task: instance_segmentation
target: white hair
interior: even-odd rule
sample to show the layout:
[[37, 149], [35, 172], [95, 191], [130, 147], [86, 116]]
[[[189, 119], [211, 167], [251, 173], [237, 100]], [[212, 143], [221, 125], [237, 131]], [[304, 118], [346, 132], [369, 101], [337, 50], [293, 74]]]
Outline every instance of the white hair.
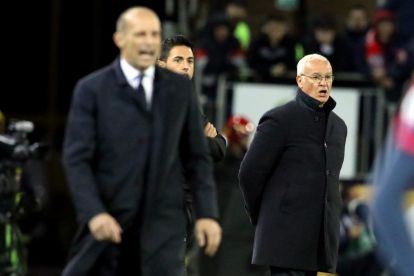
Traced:
[[301, 58], [297, 64], [297, 74], [298, 76], [304, 74], [304, 70], [306, 65], [309, 61], [317, 59], [326, 61], [327, 62], [330, 64], [329, 60], [325, 57], [321, 55], [317, 54], [308, 54], [310, 55], [306, 55], [302, 58]]

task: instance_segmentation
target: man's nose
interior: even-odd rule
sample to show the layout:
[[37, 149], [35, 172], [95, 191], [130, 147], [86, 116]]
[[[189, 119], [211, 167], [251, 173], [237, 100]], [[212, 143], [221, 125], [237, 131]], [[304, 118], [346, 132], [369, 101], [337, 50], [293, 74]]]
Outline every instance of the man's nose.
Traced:
[[187, 62], [183, 62], [182, 70], [186, 72], [188, 71], [190, 67], [188, 63]]
[[147, 34], [149, 35], [145, 35], [144, 40], [145, 43], [151, 44], [158, 43], [159, 38], [151, 34]]
[[323, 76], [320, 81], [320, 84], [327, 85], [328, 83], [328, 81], [325, 76]]

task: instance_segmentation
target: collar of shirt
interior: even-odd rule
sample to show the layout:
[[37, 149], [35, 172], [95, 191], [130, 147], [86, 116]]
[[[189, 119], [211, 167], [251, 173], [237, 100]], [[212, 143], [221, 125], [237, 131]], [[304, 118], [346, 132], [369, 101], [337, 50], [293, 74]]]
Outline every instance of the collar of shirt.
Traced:
[[[137, 89], [139, 84], [138, 81], [138, 77], [141, 73], [141, 72], [128, 63], [125, 59], [121, 58], [120, 63], [121, 69], [127, 81], [132, 88]], [[149, 67], [144, 71], [142, 72], [144, 75], [143, 81], [143, 85], [145, 90], [146, 98], [148, 103], [151, 103], [153, 91], [153, 86], [155, 74], [155, 65]]]

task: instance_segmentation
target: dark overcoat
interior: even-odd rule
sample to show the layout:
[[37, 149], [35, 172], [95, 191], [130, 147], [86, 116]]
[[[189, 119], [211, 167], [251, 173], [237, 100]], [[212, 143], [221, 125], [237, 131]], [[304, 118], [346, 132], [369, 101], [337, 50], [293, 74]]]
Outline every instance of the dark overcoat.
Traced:
[[76, 86], [73, 97], [64, 140], [63, 163], [78, 216], [80, 227], [72, 248], [72, 256], [64, 271], [64, 275], [86, 275], [108, 243], [95, 240], [88, 230], [87, 223], [92, 217], [101, 212], [108, 212], [115, 217], [123, 229], [128, 228], [139, 215], [142, 222], [140, 229], [141, 238], [139, 246], [140, 250], [142, 268], [141, 275], [176, 275], [177, 267], [169, 267], [168, 263], [157, 263], [156, 255], [160, 253], [167, 242], [177, 240], [177, 250], [168, 257], [177, 261], [184, 256], [184, 241], [186, 226], [183, 183], [188, 182], [193, 189], [196, 217], [217, 218], [217, 211], [215, 189], [212, 177], [212, 167], [196, 95], [192, 89], [192, 83], [186, 78], [161, 68], [156, 68], [155, 74], [152, 109], [148, 111], [137, 95], [137, 91], [130, 87], [121, 70], [119, 58], [110, 65], [81, 79]]
[[336, 270], [339, 234], [339, 217], [342, 205], [339, 189], [339, 175], [344, 157], [344, 149], [347, 131], [344, 121], [331, 111], [337, 103], [330, 97], [323, 108], [319, 108], [319, 102], [300, 90], [295, 99], [287, 104], [268, 111], [260, 120], [255, 136], [241, 165], [239, 173], [240, 186], [244, 197], [246, 208], [252, 222], [256, 226], [253, 259], [253, 264], [266, 265], [303, 270], [332, 272]]

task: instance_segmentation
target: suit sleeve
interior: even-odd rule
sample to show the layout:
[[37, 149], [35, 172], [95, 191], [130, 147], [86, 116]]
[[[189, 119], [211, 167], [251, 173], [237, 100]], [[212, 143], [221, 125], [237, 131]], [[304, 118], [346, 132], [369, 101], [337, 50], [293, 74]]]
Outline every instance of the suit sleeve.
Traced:
[[[227, 142], [225, 138], [219, 133], [214, 137], [207, 137], [208, 144], [210, 152], [210, 155], [214, 162], [218, 162], [224, 159], [226, 151], [227, 146]], [[202, 113], [201, 112], [202, 116], [203, 124], [205, 127], [209, 122], [208, 118]]]
[[256, 225], [259, 215], [262, 195], [264, 188], [274, 169], [283, 151], [284, 143], [284, 131], [279, 121], [273, 117], [265, 115], [261, 119], [253, 140], [245, 156], [242, 161], [239, 172], [239, 183], [243, 196], [246, 210], [253, 225]]
[[214, 138], [208, 137], [207, 137], [210, 154], [214, 162], [218, 162], [224, 159], [226, 150], [226, 141], [224, 137], [220, 134], [217, 134]]
[[187, 180], [193, 192], [194, 202], [196, 217], [200, 218], [203, 217], [218, 218], [218, 213], [216, 189], [213, 178], [212, 161], [208, 150], [207, 140], [204, 134], [203, 128], [202, 117], [200, 114], [198, 101], [190, 83], [189, 80], [184, 90], [188, 92], [189, 101], [188, 102], [186, 119], [181, 144], [186, 145], [182, 148], [182, 152], [181, 156]]
[[84, 84], [80, 82], [75, 89], [66, 127], [64, 140], [63, 157], [63, 164], [69, 186], [77, 212], [79, 221], [87, 223], [94, 215], [105, 211], [104, 206], [100, 199], [96, 186], [96, 182], [92, 168], [92, 163], [96, 146], [95, 115], [95, 98], [92, 90], [86, 88]]

